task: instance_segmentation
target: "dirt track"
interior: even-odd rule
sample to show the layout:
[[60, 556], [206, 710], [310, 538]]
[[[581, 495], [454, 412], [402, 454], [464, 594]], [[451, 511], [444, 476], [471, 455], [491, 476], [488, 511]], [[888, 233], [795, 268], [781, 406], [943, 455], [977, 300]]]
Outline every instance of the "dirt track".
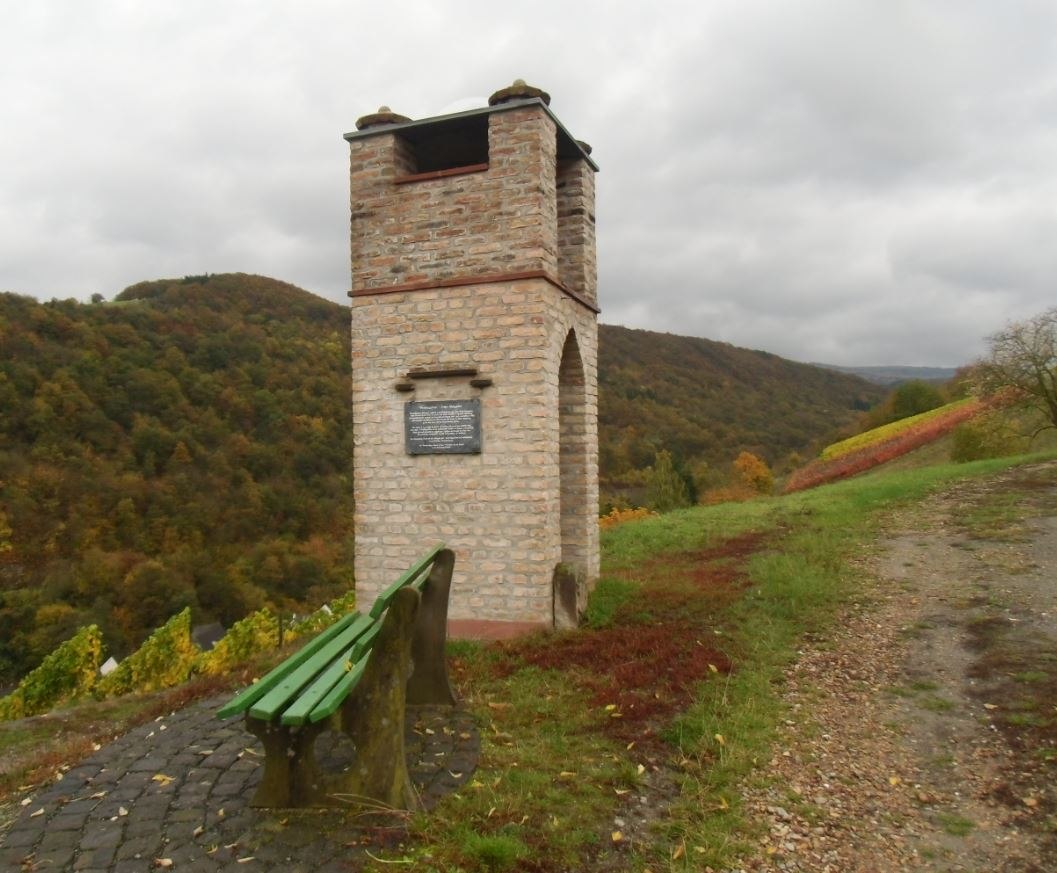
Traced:
[[813, 639], [789, 674], [786, 696], [791, 709], [766, 785], [748, 792], [749, 813], [767, 823], [758, 851], [737, 869], [853, 873], [915, 870], [1020, 873], [1057, 870], [1057, 463], [1047, 463], [955, 486], [898, 517], [876, 553], [861, 562], [868, 596], [850, 607], [841, 628], [825, 639]]

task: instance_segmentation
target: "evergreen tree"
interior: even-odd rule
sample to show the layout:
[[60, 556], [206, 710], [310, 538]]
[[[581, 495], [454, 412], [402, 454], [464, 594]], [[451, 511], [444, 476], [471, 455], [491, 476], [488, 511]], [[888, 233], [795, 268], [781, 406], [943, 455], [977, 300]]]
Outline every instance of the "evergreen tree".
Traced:
[[690, 502], [685, 481], [676, 470], [670, 452], [663, 450], [656, 454], [648, 481], [647, 498], [649, 508], [661, 513], [688, 506]]

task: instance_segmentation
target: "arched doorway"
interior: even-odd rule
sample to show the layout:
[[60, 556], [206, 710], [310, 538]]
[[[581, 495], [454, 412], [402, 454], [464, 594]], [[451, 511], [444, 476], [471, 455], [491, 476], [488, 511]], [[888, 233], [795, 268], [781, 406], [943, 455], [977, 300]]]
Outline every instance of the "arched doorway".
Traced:
[[587, 595], [584, 583], [588, 567], [589, 525], [596, 522], [597, 509], [588, 505], [589, 494], [587, 461], [588, 429], [584, 367], [575, 331], [570, 330], [564, 344], [559, 371], [559, 438], [561, 561], [580, 581], [577, 607], [581, 610], [585, 604], [579, 601]]

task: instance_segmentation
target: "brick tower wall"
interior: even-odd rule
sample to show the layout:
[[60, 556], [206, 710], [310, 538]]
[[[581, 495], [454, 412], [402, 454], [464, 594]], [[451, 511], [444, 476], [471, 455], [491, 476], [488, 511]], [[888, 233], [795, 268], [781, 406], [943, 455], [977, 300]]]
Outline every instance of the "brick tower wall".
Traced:
[[[597, 475], [597, 331], [594, 282], [593, 171], [585, 161], [557, 162], [554, 123], [541, 106], [530, 105], [488, 115], [488, 168], [418, 175], [413, 149], [394, 132], [350, 140], [353, 274], [352, 321], [356, 590], [364, 606], [433, 542], [443, 541], [457, 554], [450, 617], [549, 626], [553, 623], [552, 575], [564, 555], [589, 582], [598, 575]], [[481, 401], [482, 453], [410, 455], [404, 451], [404, 403], [474, 397]], [[493, 385], [475, 389], [465, 375], [413, 380], [413, 393], [395, 389], [415, 369], [474, 368]]]
[[352, 292], [407, 283], [425, 284], [470, 276], [543, 270], [557, 278], [556, 128], [551, 118], [536, 107], [494, 113], [488, 120], [488, 169], [416, 180], [414, 152], [397, 134], [381, 134], [351, 142]]

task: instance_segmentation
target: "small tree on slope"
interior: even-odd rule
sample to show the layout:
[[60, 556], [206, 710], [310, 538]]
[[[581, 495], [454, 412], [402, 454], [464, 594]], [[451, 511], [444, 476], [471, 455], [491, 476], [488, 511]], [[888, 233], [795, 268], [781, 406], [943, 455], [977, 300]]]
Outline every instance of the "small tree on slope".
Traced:
[[675, 469], [672, 458], [669, 452], [662, 450], [656, 454], [654, 464], [649, 474], [647, 500], [650, 509], [656, 512], [663, 513], [690, 505], [686, 485]]
[[1042, 413], [1047, 422], [1034, 432], [1057, 427], [1057, 306], [1024, 321], [1011, 323], [1004, 329], [989, 337], [989, 353], [976, 367], [976, 381], [978, 390], [985, 395], [1008, 392]]

